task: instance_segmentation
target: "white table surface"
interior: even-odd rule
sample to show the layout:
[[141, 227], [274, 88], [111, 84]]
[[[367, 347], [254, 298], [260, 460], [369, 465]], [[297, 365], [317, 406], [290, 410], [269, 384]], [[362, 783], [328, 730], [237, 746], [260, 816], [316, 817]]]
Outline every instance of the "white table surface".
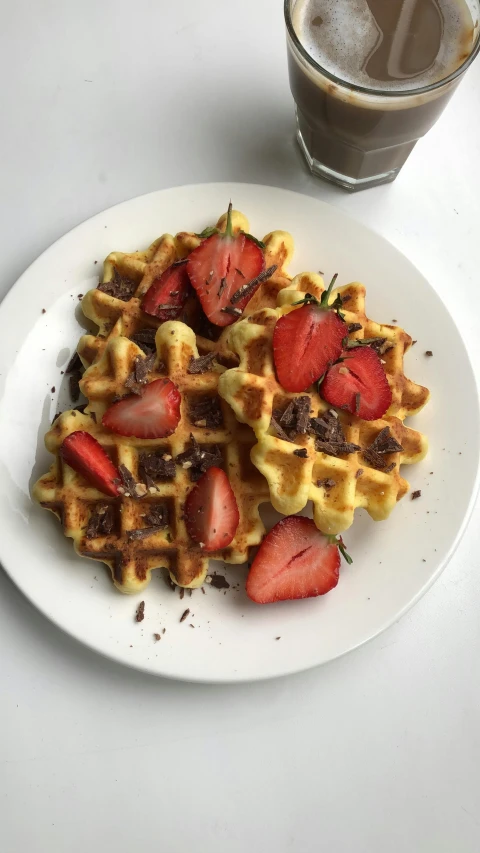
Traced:
[[[102, 851], [241, 853], [245, 851], [316, 853], [477, 853], [480, 848], [480, 737], [479, 733], [480, 585], [480, 535], [473, 522], [441, 579], [405, 619], [368, 645], [339, 661], [295, 677], [239, 687], [194, 686], [146, 677], [99, 658], [65, 636], [34, 610], [0, 572], [0, 848], [3, 853], [80, 853]], [[281, 0], [178, 0], [171, 4], [163, 0], [19, 0], [3, 6], [0, 40], [1, 264], [0, 295], [4, 294], [27, 265], [54, 240], [83, 219], [119, 201], [158, 188], [201, 181], [238, 180], [284, 186], [331, 202], [380, 232], [405, 253], [434, 284], [459, 325], [477, 370], [480, 366], [479, 310], [480, 61], [469, 73], [434, 130], [417, 147], [396, 184], [351, 196], [309, 176], [293, 140], [292, 104], [287, 83]]]

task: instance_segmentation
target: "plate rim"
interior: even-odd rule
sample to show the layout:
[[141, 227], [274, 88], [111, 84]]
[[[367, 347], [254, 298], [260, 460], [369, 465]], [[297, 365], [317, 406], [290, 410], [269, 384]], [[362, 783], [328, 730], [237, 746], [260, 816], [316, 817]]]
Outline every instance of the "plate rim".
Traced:
[[[0, 565], [10, 581], [43, 616], [58, 629], [93, 652], [116, 663], [149, 675], [187, 683], [227, 685], [264, 681], [306, 671], [337, 660], [368, 643], [402, 619], [426, 593], [443, 572], [460, 544], [472, 515], [480, 487], [480, 442], [477, 441], [476, 471], [467, 508], [453, 541], [450, 547], [428, 579], [408, 602], [391, 618], [387, 618], [381, 626], [348, 648], [333, 655], [327, 659], [301, 665], [290, 665], [271, 672], [239, 676], [233, 672], [218, 678], [202, 675], [187, 676], [180, 673], [162, 672], [138, 661], [130, 661], [119, 652], [103, 649], [62, 622], [43, 603], [38, 603], [29, 591], [29, 585], [7, 568], [2, 552], [2, 542], [0, 538]], [[296, 199], [309, 199], [316, 204], [332, 210], [343, 219], [349, 220], [355, 229], [371, 235], [388, 246], [389, 250], [399, 256], [412, 267], [437, 300], [441, 303], [456, 331], [466, 359], [476, 393], [475, 398], [471, 403], [475, 410], [476, 422], [480, 423], [480, 397], [473, 364], [459, 328], [441, 296], [430, 282], [407, 256], [385, 237], [344, 210], [312, 195], [272, 185], [237, 181], [220, 181], [216, 182], [202, 182], [162, 188], [128, 198], [98, 212], [76, 224], [48, 246], [28, 265], [5, 295], [0, 304], [0, 321], [10, 308], [10, 301], [20, 295], [31, 270], [75, 232], [112, 211], [136, 201], [172, 192], [193, 190], [198, 193], [202, 188], [222, 188], [229, 195], [237, 186], [258, 194], [265, 190], [273, 190]]]

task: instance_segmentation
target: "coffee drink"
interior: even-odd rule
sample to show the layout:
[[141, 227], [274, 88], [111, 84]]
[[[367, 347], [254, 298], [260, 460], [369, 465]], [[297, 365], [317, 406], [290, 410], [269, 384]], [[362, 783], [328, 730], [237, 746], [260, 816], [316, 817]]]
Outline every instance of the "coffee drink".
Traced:
[[290, 82], [297, 109], [298, 138], [312, 170], [351, 189], [382, 183], [395, 177], [419, 138], [429, 130], [445, 106], [459, 80], [460, 73], [473, 57], [479, 46], [479, 0], [290, 0], [286, 1], [286, 13]]

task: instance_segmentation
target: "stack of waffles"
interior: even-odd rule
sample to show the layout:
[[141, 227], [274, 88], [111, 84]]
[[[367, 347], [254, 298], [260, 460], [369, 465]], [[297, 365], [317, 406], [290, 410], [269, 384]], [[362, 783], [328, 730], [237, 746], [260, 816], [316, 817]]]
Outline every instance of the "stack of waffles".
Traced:
[[[392, 397], [390, 408], [380, 419], [368, 421], [324, 402], [316, 383], [300, 395], [284, 390], [278, 380], [274, 365], [272, 338], [276, 323], [308, 293], [320, 300], [325, 288], [321, 276], [307, 272], [292, 279], [288, 272], [293, 253], [293, 238], [284, 231], [272, 231], [260, 243], [265, 271], [242, 309], [231, 309], [227, 325], [210, 322], [193, 288], [178, 310], [162, 305], [157, 317], [145, 311], [145, 296], [173, 266], [183, 262], [214, 233], [226, 231], [228, 217], [224, 213], [215, 226], [196, 233], [164, 234], [143, 252], [109, 254], [98, 286], [83, 297], [82, 310], [96, 328], [80, 338], [77, 351], [83, 374], [79, 384], [87, 405], [61, 413], [44, 438], [54, 463], [33, 488], [34, 499], [57, 515], [78, 554], [105, 562], [119, 591], [133, 594], [147, 586], [153, 569], [167, 569], [173, 582], [182, 587], [198, 587], [205, 581], [210, 558], [234, 564], [244, 563], [266, 533], [258, 508], [269, 501], [283, 515], [298, 513], [312, 500], [315, 525], [326, 534], [340, 534], [352, 524], [356, 508], [365, 508], [374, 520], [384, 520], [409, 489], [399, 466], [420, 461], [428, 450], [425, 436], [405, 425], [405, 418], [419, 411], [428, 399], [428, 391], [405, 377], [402, 359], [413, 341], [401, 328], [375, 323], [365, 315], [365, 288], [359, 283], [348, 284], [331, 293], [331, 303], [340, 298], [350, 341], [369, 340], [381, 356]], [[224, 470], [238, 506], [238, 525], [226, 547], [208, 551], [191, 537], [185, 517], [185, 502], [197, 483], [212, 466]], [[179, 415], [175, 428], [166, 436], [153, 438], [120, 434], [103, 423], [104, 415], [116, 402], [143, 393], [150, 383], [167, 379], [179, 391]], [[74, 433], [88, 433], [103, 448], [119, 474], [118, 487], [109, 495], [68, 463], [62, 451], [65, 440]], [[230, 215], [232, 234], [249, 234], [249, 225], [244, 215], [234, 210]]]

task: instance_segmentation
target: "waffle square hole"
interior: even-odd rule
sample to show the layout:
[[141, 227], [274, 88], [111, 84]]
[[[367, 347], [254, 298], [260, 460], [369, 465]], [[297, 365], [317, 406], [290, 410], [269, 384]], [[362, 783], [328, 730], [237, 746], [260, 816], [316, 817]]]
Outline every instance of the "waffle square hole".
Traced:
[[147, 487], [151, 485], [152, 481], [155, 483], [164, 482], [171, 482], [176, 477], [176, 464], [172, 454], [172, 450], [170, 445], [167, 444], [155, 450], [143, 450], [139, 452], [138, 459], [138, 478], [140, 482], [144, 482]]
[[120, 509], [118, 504], [105, 500], [94, 502], [86, 505], [86, 517], [84, 520], [86, 524], [85, 531], [85, 536], [87, 540], [102, 538], [109, 536], [118, 536], [120, 532]]
[[148, 530], [155, 527], [155, 532], [165, 531], [166, 538], [170, 541], [175, 534], [176, 522], [173, 501], [173, 499], [164, 499], [162, 500], [155, 500], [143, 501], [139, 504], [137, 517], [135, 522], [137, 526], [134, 532], [139, 534], [129, 537], [148, 541]]
[[182, 468], [188, 471], [191, 481], [195, 482], [211, 467], [220, 467], [227, 472], [226, 455], [226, 447], [220, 444], [206, 443], [206, 444], [195, 441], [187, 444], [184, 452], [177, 459]]
[[213, 429], [218, 429], [224, 426], [223, 416], [219, 396], [197, 395], [190, 394], [187, 398], [188, 415], [191, 422], [196, 428]]

